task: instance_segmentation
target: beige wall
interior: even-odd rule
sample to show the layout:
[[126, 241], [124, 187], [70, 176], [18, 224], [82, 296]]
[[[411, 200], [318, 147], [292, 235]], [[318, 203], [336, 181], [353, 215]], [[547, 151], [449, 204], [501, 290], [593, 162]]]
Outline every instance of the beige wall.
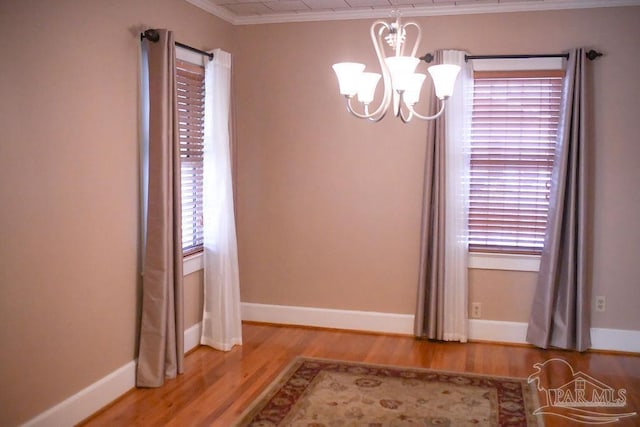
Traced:
[[369, 22], [347, 22], [248, 26], [240, 32], [235, 61], [238, 161], [237, 209], [242, 300], [247, 302], [403, 313], [413, 313], [418, 241], [414, 233], [419, 230], [422, 169], [426, 126], [421, 123], [406, 127], [390, 119], [375, 125], [353, 119], [345, 113], [342, 99], [336, 95], [337, 86], [330, 64], [350, 57], [364, 61], [371, 57], [367, 34]]
[[[242, 300], [246, 302], [375, 311], [413, 314], [415, 306], [421, 191], [426, 123], [403, 125], [389, 117], [376, 125], [356, 120], [345, 113], [330, 64], [350, 59], [375, 65], [368, 35], [369, 20], [248, 26], [239, 31], [235, 61], [238, 159], [238, 222]], [[636, 259], [640, 249], [640, 192], [636, 189], [640, 176], [636, 163], [640, 153], [637, 137], [640, 133], [640, 98], [638, 44], [640, 37], [640, 7], [548, 12], [419, 18], [423, 31], [422, 53], [438, 48], [460, 48], [476, 54], [509, 53], [556, 53], [575, 46], [594, 47], [607, 55], [593, 64], [594, 146], [593, 202], [594, 208], [592, 235], [594, 246], [592, 269], [594, 294], [607, 296], [608, 312], [594, 314], [594, 326], [640, 330], [640, 312], [637, 308], [640, 271]], [[470, 272], [470, 300], [482, 302], [484, 319], [527, 321], [536, 274], [479, 270]]]
[[527, 322], [530, 314], [537, 277], [537, 272], [506, 271], [485, 269], [471, 269], [468, 276], [469, 284], [469, 293], [468, 297], [469, 309], [471, 309], [471, 303], [481, 303], [481, 319], [517, 322]]
[[230, 48], [233, 27], [182, 0], [44, 1], [22, 0], [0, 2], [0, 218], [0, 425], [10, 426], [27, 420], [135, 359], [139, 284], [137, 273], [138, 223], [138, 48], [137, 25], [174, 29], [177, 40], [205, 49], [219, 47]]

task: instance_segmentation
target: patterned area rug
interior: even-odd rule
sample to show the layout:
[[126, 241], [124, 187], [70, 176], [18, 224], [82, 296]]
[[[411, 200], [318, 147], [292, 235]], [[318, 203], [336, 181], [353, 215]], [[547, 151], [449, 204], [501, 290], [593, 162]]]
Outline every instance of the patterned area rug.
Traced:
[[294, 360], [285, 370], [247, 410], [235, 426], [304, 426], [308, 427], [365, 426], [542, 426], [543, 422], [531, 413], [538, 407], [537, 396], [524, 379], [486, 376], [435, 371], [431, 370], [367, 364], [300, 357]]

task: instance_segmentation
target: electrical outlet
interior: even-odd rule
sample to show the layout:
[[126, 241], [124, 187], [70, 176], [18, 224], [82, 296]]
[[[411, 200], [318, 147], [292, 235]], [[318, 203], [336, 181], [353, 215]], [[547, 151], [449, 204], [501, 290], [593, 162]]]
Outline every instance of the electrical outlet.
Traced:
[[481, 303], [477, 302], [473, 302], [471, 305], [471, 317], [474, 318], [481, 318]]
[[606, 300], [605, 296], [596, 296], [595, 301], [595, 310], [598, 312], [605, 312], [606, 310]]

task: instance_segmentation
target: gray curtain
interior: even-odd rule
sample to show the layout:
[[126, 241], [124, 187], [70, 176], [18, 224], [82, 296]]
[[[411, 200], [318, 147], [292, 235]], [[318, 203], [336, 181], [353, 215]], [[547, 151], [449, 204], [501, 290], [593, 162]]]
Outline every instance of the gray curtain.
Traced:
[[166, 30], [159, 30], [160, 40], [154, 43], [145, 39], [143, 47], [146, 51], [148, 71], [148, 176], [146, 233], [143, 264], [142, 305], [136, 385], [140, 387], [160, 387], [166, 378], [172, 378], [183, 371], [184, 344], [182, 263], [181, 228], [180, 166], [175, 75], [175, 50], [173, 33]]
[[589, 150], [587, 145], [585, 75], [586, 58], [583, 49], [575, 49], [569, 54], [563, 93], [563, 106], [556, 151], [554, 171], [552, 175], [548, 223], [538, 278], [527, 334], [527, 341], [541, 348], [555, 347], [583, 351], [590, 347], [590, 285], [587, 273], [587, 184], [588, 174], [587, 170]]
[[[423, 207], [421, 227], [419, 277], [416, 315], [415, 319], [414, 332], [417, 337], [421, 338], [442, 340], [444, 336], [444, 302], [445, 266], [444, 262], [445, 246], [445, 134], [446, 126], [444, 114], [437, 119], [428, 122], [424, 183], [423, 188]], [[438, 101], [436, 97], [432, 95], [429, 110], [429, 114], [437, 113]], [[433, 64], [441, 64], [443, 55], [441, 50], [437, 50], [435, 56]]]

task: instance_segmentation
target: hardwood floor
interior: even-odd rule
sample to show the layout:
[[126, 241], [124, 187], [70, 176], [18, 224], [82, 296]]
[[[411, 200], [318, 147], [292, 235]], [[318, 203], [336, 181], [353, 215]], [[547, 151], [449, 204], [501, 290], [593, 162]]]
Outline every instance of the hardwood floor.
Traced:
[[[295, 356], [299, 355], [444, 370], [505, 376], [526, 377], [535, 372], [533, 365], [554, 358], [561, 358], [569, 362], [575, 371], [581, 371], [615, 389], [626, 388], [627, 406], [615, 410], [619, 412], [640, 412], [640, 355], [616, 354], [589, 352], [582, 354], [564, 351], [547, 351], [525, 346], [512, 346], [484, 343], [469, 343], [465, 344], [419, 341], [411, 337], [368, 334], [364, 333], [245, 323], [243, 327], [243, 344], [226, 353], [202, 346], [188, 354], [185, 360], [185, 374], [167, 382], [160, 389], [134, 389], [80, 425], [87, 426], [229, 426], [242, 412]], [[557, 417], [545, 416], [546, 427], [584, 425]], [[608, 425], [613, 426], [640, 426], [640, 414]], [[561, 381], [571, 381], [565, 374]]]

